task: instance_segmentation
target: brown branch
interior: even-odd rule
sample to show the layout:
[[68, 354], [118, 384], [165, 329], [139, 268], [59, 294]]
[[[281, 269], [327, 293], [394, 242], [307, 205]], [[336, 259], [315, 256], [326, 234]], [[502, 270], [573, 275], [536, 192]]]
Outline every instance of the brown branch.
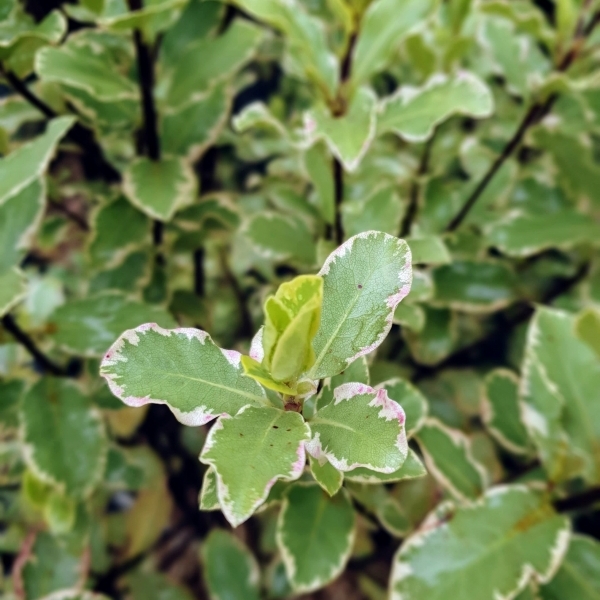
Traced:
[[334, 155], [332, 165], [333, 172], [334, 190], [335, 212], [335, 226], [334, 224], [335, 241], [339, 247], [344, 242], [344, 235], [342, 217], [342, 207], [344, 196], [344, 177], [343, 166], [340, 160]]

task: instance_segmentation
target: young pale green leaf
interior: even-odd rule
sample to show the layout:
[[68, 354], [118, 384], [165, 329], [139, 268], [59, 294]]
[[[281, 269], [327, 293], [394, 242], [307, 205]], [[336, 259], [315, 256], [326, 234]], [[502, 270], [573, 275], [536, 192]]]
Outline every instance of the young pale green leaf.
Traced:
[[179, 420], [186, 425], [197, 426], [204, 424], [221, 415], [234, 415], [246, 405], [263, 406], [268, 404], [264, 390], [253, 380], [243, 375], [239, 352], [218, 348], [207, 333], [198, 329], [186, 328], [166, 330], [151, 322], [125, 332], [105, 354], [101, 366], [100, 373], [107, 381], [114, 395], [130, 406], [141, 406], [149, 403], [166, 404]]
[[76, 120], [72, 117], [60, 117], [49, 121], [45, 133], [14, 151], [0, 161], [0, 206], [8, 199], [12, 198], [44, 174], [60, 140], [67, 132]]
[[540, 592], [540, 600], [596, 600], [600, 599], [600, 543], [595, 539], [581, 535], [573, 535], [566, 555], [556, 574], [548, 584], [541, 587]]
[[123, 190], [129, 200], [140, 210], [150, 217], [163, 221], [170, 221], [176, 211], [192, 203], [198, 194], [196, 175], [187, 160], [181, 157], [163, 158], [159, 162], [143, 157], [132, 161], [124, 175]]
[[[26, 461], [29, 467], [38, 478], [73, 496], [86, 497], [101, 480], [104, 473], [107, 451], [107, 442], [101, 416], [74, 384], [69, 381], [47, 377], [35, 384], [23, 397], [20, 410], [20, 418], [22, 427]], [[75, 454], [73, 448], [77, 449]]]
[[390, 600], [440, 600], [450, 598], [465, 600], [491, 600], [503, 598], [512, 598], [532, 580], [546, 582], [551, 579], [561, 563], [569, 544], [570, 530], [568, 519], [555, 513], [545, 501], [542, 495], [520, 486], [505, 486], [492, 489], [477, 503], [451, 511], [449, 519], [438, 519], [434, 513], [425, 523], [423, 527], [404, 542], [394, 560], [390, 583]]
[[363, 467], [359, 467], [351, 470], [344, 473], [344, 477], [349, 481], [365, 484], [392, 483], [421, 477], [427, 474], [425, 467], [414, 451], [409, 449], [406, 459], [399, 469], [391, 473], [381, 473]]
[[25, 276], [18, 268], [13, 268], [0, 273], [0, 317], [4, 316], [26, 296], [27, 292], [27, 281]]
[[423, 264], [421, 265], [433, 264], [442, 265], [451, 263], [452, 261], [450, 254], [442, 238], [438, 236], [423, 236], [419, 237], [411, 237], [406, 240], [411, 250], [413, 264]]
[[350, 556], [355, 536], [355, 520], [354, 511], [346, 493], [342, 491], [331, 498], [315, 484], [295, 484], [285, 496], [277, 525], [277, 543], [283, 559], [288, 578], [295, 592], [308, 592], [322, 587], [337, 577], [343, 570]]
[[306, 446], [308, 453], [318, 460], [326, 459], [336, 468], [341, 471], [348, 471], [358, 467], [364, 467], [383, 473], [391, 473], [400, 468], [406, 458], [408, 450], [404, 426], [405, 415], [400, 405], [389, 399], [385, 389], [376, 390], [364, 384], [348, 383], [340, 386], [334, 390], [334, 401], [316, 412], [310, 423], [313, 438]]
[[428, 412], [428, 407], [427, 400], [420, 391], [406, 380], [399, 378], [395, 378], [383, 382], [377, 385], [376, 389], [384, 388], [388, 394], [388, 396], [400, 405], [404, 411], [406, 416], [405, 427], [408, 439], [417, 432], [421, 426]]
[[309, 456], [310, 469], [312, 476], [322, 489], [330, 496], [335, 495], [340, 489], [343, 483], [344, 477], [344, 473], [343, 473], [334, 467], [327, 461], [321, 462]]
[[497, 441], [509, 451], [518, 454], [529, 454], [531, 450], [531, 444], [525, 427], [522, 420], [518, 394], [519, 378], [511, 371], [503, 369], [496, 369], [486, 376], [482, 416], [487, 428]]
[[262, 339], [264, 355], [263, 364], [270, 373], [275, 381], [294, 381], [314, 363], [315, 356], [312, 343], [320, 324], [323, 290], [323, 279], [319, 276], [303, 275], [280, 285], [275, 295], [268, 298], [265, 304], [265, 321]]
[[58, 308], [52, 316], [52, 320], [55, 342], [69, 352], [82, 356], [95, 357], [102, 356], [108, 346], [126, 329], [134, 327], [141, 321], [151, 321], [165, 327], [174, 327], [176, 324], [170, 314], [160, 307], [131, 300], [120, 294], [114, 293], [106, 293], [84, 299], [71, 301]]
[[596, 308], [590, 307], [579, 314], [575, 323], [575, 331], [578, 338], [587, 344], [596, 354], [600, 359], [600, 311]]
[[324, 279], [323, 303], [321, 325], [314, 341], [316, 360], [310, 372], [310, 379], [319, 379], [339, 374], [356, 359], [370, 353], [382, 343], [390, 330], [395, 307], [409, 293], [412, 277], [410, 248], [404, 241], [381, 232], [370, 231], [354, 236], [348, 240], [328, 257], [319, 273]]
[[266, 388], [287, 395], [296, 395], [298, 392], [297, 384], [291, 381], [288, 384], [275, 380], [268, 369], [260, 363], [249, 356], [241, 356], [241, 362], [245, 375], [253, 379]]
[[200, 457], [200, 461], [215, 468], [217, 476], [217, 491], [220, 505], [227, 520], [235, 527], [247, 520], [266, 499], [270, 490], [277, 480], [292, 481], [298, 479], [302, 474], [306, 460], [305, 443], [310, 437], [310, 429], [299, 414], [294, 412], [285, 412], [276, 408], [245, 406], [234, 418], [223, 414], [210, 431]]
[[425, 327], [418, 333], [408, 330], [402, 330], [412, 355], [418, 363], [428, 365], [434, 365], [445, 359], [453, 350], [456, 338], [456, 320], [454, 314], [446, 309], [435, 309], [424, 305], [425, 317]]
[[492, 94], [484, 82], [470, 72], [462, 72], [452, 78], [441, 74], [434, 75], [421, 89], [403, 85], [396, 94], [383, 102], [378, 119], [378, 131], [382, 133], [392, 131], [408, 141], [413, 142], [426, 141], [433, 133], [436, 126], [455, 114], [465, 115], [475, 118], [489, 117], [492, 113], [494, 104]]
[[429, 418], [419, 430], [417, 434], [417, 439], [424, 456], [428, 471], [438, 480], [440, 484], [459, 500], [473, 500], [481, 496], [487, 485], [485, 469], [472, 457], [469, 439], [459, 430], [451, 429], [435, 419]]
[[259, 591], [260, 573], [258, 565], [255, 558], [245, 545], [234, 535], [222, 529], [213, 529], [202, 545], [201, 551], [204, 579], [208, 588], [211, 600], [259, 600], [261, 596]]
[[600, 437], [600, 362], [593, 350], [575, 335], [576, 317], [566, 312], [539, 307], [529, 326], [520, 392], [525, 424], [547, 470], [551, 481], [563, 480], [579, 474], [592, 483], [600, 481], [600, 455], [597, 441]]
[[59, 535], [65, 534], [71, 531], [75, 522], [76, 516], [76, 502], [70, 497], [61, 492], [53, 491], [49, 496], [43, 508], [44, 518], [50, 529], [54, 534]]
[[216, 471], [212, 467], [207, 469], [204, 475], [201, 490], [199, 496], [199, 510], [208, 511], [220, 510], [220, 506], [217, 493], [217, 478]]
[[400, 4], [395, 0], [375, 0], [370, 5], [363, 16], [358, 39], [354, 53], [351, 80], [355, 87], [366, 82], [375, 74], [384, 68], [391, 59], [403, 39], [409, 32], [422, 23], [434, 4], [433, 0], [405, 0]]

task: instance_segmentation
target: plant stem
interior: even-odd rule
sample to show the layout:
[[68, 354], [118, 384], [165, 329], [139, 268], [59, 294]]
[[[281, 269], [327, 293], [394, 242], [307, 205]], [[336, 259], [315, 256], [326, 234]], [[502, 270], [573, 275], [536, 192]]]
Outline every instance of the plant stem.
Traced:
[[334, 156], [332, 164], [333, 168], [334, 191], [335, 211], [335, 221], [334, 228], [335, 240], [338, 246], [342, 244], [344, 240], [344, 236], [342, 220], [342, 207], [344, 196], [344, 176], [343, 167], [338, 158]]
[[45, 371], [56, 376], [67, 376], [67, 371], [55, 363], [42, 352], [36, 345], [29, 335], [22, 330], [10, 314], [6, 314], [2, 319], [2, 325], [15, 339], [19, 343], [24, 347], [35, 360], [38, 366]]
[[194, 253], [193, 257], [194, 261], [194, 290], [197, 296], [202, 297], [205, 295], [205, 282], [204, 263], [205, 253], [203, 248], [198, 248]]
[[89, 226], [85, 219], [79, 215], [69, 209], [61, 203], [50, 199], [48, 199], [48, 204], [57, 211], [62, 213], [70, 220], [74, 222], [78, 227], [84, 231], [89, 232], [90, 230]]

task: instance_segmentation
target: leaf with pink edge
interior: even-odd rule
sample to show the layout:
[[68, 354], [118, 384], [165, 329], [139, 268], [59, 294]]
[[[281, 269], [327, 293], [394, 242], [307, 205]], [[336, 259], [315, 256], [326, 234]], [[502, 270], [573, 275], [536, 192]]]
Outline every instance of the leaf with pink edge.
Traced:
[[222, 416], [211, 429], [200, 457], [201, 462], [214, 467], [217, 477], [217, 495], [225, 517], [235, 527], [247, 520], [266, 499], [271, 488], [277, 480], [294, 481], [301, 476], [306, 462], [305, 443], [310, 437], [310, 427], [297, 412], [286, 412], [276, 408], [258, 408], [246, 405], [235, 417]]
[[239, 352], [219, 349], [205, 331], [191, 328], [163, 329], [152, 322], [124, 332], [103, 357], [100, 372], [107, 381], [114, 395], [130, 406], [138, 407], [149, 403], [166, 404], [181, 423], [192, 426], [202, 425], [223, 414], [233, 415], [246, 405], [262, 406], [268, 404], [264, 390], [257, 382], [243, 375]]
[[399, 469], [404, 462], [408, 452], [406, 436], [404, 427], [405, 417], [403, 409], [394, 401], [389, 399], [385, 389], [377, 390], [367, 385], [358, 383], [350, 383], [339, 386], [334, 392], [334, 401], [316, 412], [315, 417], [309, 421], [313, 437], [306, 447], [310, 455], [317, 459], [325, 458], [339, 471], [348, 471], [361, 466], [382, 473], [391, 473]]

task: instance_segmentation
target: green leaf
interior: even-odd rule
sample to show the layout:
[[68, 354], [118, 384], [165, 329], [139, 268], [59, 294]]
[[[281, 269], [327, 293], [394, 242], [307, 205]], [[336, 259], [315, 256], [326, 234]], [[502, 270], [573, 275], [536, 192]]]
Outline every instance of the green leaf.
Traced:
[[376, 189], [365, 198], [343, 201], [342, 208], [343, 230], [348, 237], [370, 230], [382, 231], [393, 235], [400, 230], [400, 222], [404, 208], [396, 189], [395, 185], [385, 185]]
[[384, 473], [394, 472], [403, 464], [408, 451], [404, 427], [405, 415], [400, 405], [389, 399], [385, 389], [376, 390], [364, 384], [348, 383], [340, 386], [334, 390], [334, 401], [326, 406], [319, 409], [310, 421], [310, 425], [313, 437], [306, 447], [309, 454], [318, 460], [326, 459], [336, 468], [341, 471], [348, 471], [357, 467], [366, 467], [372, 470]]
[[525, 424], [546, 468], [551, 481], [560, 481], [578, 475], [593, 483], [600, 481], [600, 453], [597, 446], [600, 435], [600, 403], [598, 397], [600, 386], [600, 361], [591, 348], [575, 335], [576, 317], [562, 311], [539, 307], [529, 325], [520, 393]]
[[413, 264], [433, 264], [442, 265], [451, 263], [452, 261], [450, 254], [443, 240], [438, 236], [425, 236], [421, 237], [411, 237], [406, 240], [411, 250]]
[[58, 308], [53, 314], [52, 321], [55, 342], [66, 350], [74, 354], [92, 357], [99, 357], [123, 330], [133, 327], [141, 321], [151, 321], [165, 327], [175, 327], [175, 321], [164, 309], [135, 301], [116, 293], [107, 293], [83, 299], [71, 301]]
[[151, 322], [123, 333], [105, 354], [101, 366], [100, 373], [106, 380], [114, 395], [130, 406], [141, 406], [149, 403], [166, 404], [180, 422], [192, 426], [202, 425], [221, 415], [234, 415], [246, 405], [263, 406], [267, 404], [264, 390], [253, 380], [243, 376], [238, 352], [218, 348], [207, 333], [198, 329], [186, 328], [166, 330]]
[[76, 517], [76, 506], [75, 501], [61, 493], [54, 491], [50, 495], [44, 507], [44, 517], [49, 526], [50, 530], [57, 535], [65, 534], [72, 530]]
[[460, 72], [456, 77], [450, 77], [437, 73], [421, 89], [402, 85], [396, 94], [384, 100], [380, 109], [381, 113], [378, 117], [378, 133], [391, 131], [410, 142], [424, 142], [433, 134], [435, 127], [450, 117], [457, 114], [478, 118], [488, 117], [492, 114], [494, 106], [492, 94], [484, 82], [470, 72]]
[[[29, 467], [37, 477], [70, 495], [81, 497], [88, 496], [103, 477], [107, 451], [107, 444], [101, 416], [74, 384], [68, 381], [46, 377], [35, 384], [23, 397], [20, 412], [26, 460]], [[72, 452], [76, 448], [76, 457]]]
[[457, 508], [449, 518], [439, 520], [434, 513], [421, 529], [406, 540], [395, 557], [391, 578], [391, 600], [439, 600], [449, 598], [460, 598], [464, 600], [491, 600], [495, 598], [512, 598], [532, 580], [545, 582], [551, 579], [560, 564], [568, 546], [570, 535], [569, 523], [566, 518], [555, 514], [545, 502], [542, 495], [520, 486], [505, 486], [492, 489], [478, 502], [470, 506]]
[[354, 511], [347, 495], [343, 492], [330, 497], [314, 484], [298, 484], [291, 487], [285, 496], [277, 525], [277, 543], [283, 559], [288, 578], [295, 592], [308, 592], [322, 587], [336, 578], [343, 570], [350, 556], [355, 536], [355, 522]]
[[268, 369], [260, 363], [249, 356], [241, 356], [241, 363], [244, 370], [244, 374], [253, 379], [266, 388], [287, 395], [296, 395], [298, 391], [297, 385], [291, 381], [287, 384], [275, 380]]
[[220, 506], [217, 494], [217, 475], [213, 467], [206, 470], [203, 478], [202, 487], [199, 496], [199, 510], [208, 511], [220, 510]]
[[392, 483], [421, 477], [427, 474], [425, 467], [414, 451], [409, 449], [406, 459], [399, 469], [391, 473], [382, 473], [371, 470], [364, 467], [360, 467], [351, 470], [344, 473], [344, 478], [349, 481], [365, 484]]
[[230, 533], [221, 529], [213, 529], [202, 545], [201, 550], [204, 580], [208, 588], [211, 600], [257, 600], [261, 597], [259, 591], [260, 571], [255, 558], [243, 543], [236, 537]]
[[14, 151], [0, 161], [0, 206], [8, 199], [12, 198], [44, 174], [55, 152], [57, 144], [75, 122], [74, 117], [61, 117], [49, 121], [45, 133]]
[[0, 274], [0, 318], [7, 313], [22, 300], [27, 295], [26, 279], [24, 275], [20, 270], [15, 268]]
[[330, 496], [335, 495], [340, 489], [343, 483], [344, 478], [344, 474], [333, 466], [327, 461], [321, 462], [309, 456], [310, 469], [312, 476], [322, 489]]
[[369, 369], [366, 357], [363, 356], [349, 365], [343, 372], [330, 378], [325, 379], [315, 403], [317, 409], [323, 408], [332, 402], [334, 398], [334, 390], [345, 383], [360, 383], [369, 385], [370, 381]]
[[417, 333], [421, 332], [425, 326], [426, 317], [423, 309], [418, 305], [402, 303], [396, 307], [393, 318], [393, 323]]
[[575, 331], [578, 338], [587, 344], [596, 354], [600, 359], [600, 311], [595, 308], [588, 308], [578, 315], [575, 325]]
[[566, 555], [556, 574], [548, 584], [541, 587], [540, 596], [542, 600], [568, 600], [577, 598], [577, 600], [598, 600], [600, 596], [600, 543], [595, 539], [581, 535], [573, 535]]
[[217, 474], [219, 503], [227, 520], [235, 527], [247, 520], [267, 497], [270, 489], [277, 480], [292, 481], [300, 478], [306, 461], [304, 444], [310, 438], [310, 428], [296, 412], [285, 412], [275, 408], [245, 406], [234, 418], [223, 414], [210, 431], [200, 458], [201, 462], [215, 468]]
[[307, 139], [306, 144], [311, 145], [321, 139], [325, 141], [333, 155], [339, 159], [346, 171], [351, 172], [356, 170], [374, 138], [376, 130], [376, 98], [371, 88], [360, 88], [352, 98], [346, 112], [341, 115], [332, 115], [328, 107], [321, 106], [307, 113], [304, 117], [304, 134]]
[[324, 279], [323, 303], [321, 325], [314, 342], [316, 361], [310, 372], [310, 379], [319, 379], [336, 375], [341, 372], [356, 359], [373, 351], [383, 342], [390, 329], [395, 308], [409, 292], [412, 278], [410, 250], [405, 242], [387, 234], [373, 231], [360, 234], [349, 239], [328, 257], [319, 273]]
[[323, 143], [318, 143], [311, 146], [304, 154], [304, 165], [308, 175], [315, 189], [316, 201], [322, 217], [328, 224], [332, 225], [335, 220], [335, 186], [331, 167], [329, 164], [327, 149]]
[[487, 375], [485, 382], [485, 391], [483, 399], [483, 409], [482, 414], [483, 420], [490, 432], [499, 443], [511, 452], [518, 454], [529, 454], [531, 449], [529, 438], [521, 416], [518, 393], [519, 379], [513, 372], [503, 369], [496, 369]]
[[393, 378], [377, 385], [376, 389], [385, 389], [389, 397], [399, 404], [404, 411], [406, 416], [405, 427], [407, 437], [409, 438], [418, 431], [428, 413], [428, 407], [427, 400], [419, 390], [403, 378]]
[[418, 363], [428, 365], [435, 365], [442, 361], [451, 353], [454, 348], [456, 336], [456, 319], [450, 310], [425, 307], [425, 327], [418, 333], [408, 330], [403, 330], [403, 334], [406, 339], [412, 355]]
[[486, 488], [486, 473], [483, 467], [472, 457], [469, 439], [459, 430], [451, 429], [435, 419], [429, 418], [417, 433], [417, 439], [424, 456], [428, 471], [455, 497], [460, 500], [472, 500], [478, 498]]
[[387, 66], [404, 37], [417, 26], [421, 24], [430, 11], [434, 3], [430, 0], [405, 0], [399, 5], [396, 0], [375, 0], [370, 5], [363, 16], [358, 39], [354, 53], [351, 81], [356, 86], [368, 81], [373, 75]]
[[196, 198], [198, 191], [196, 176], [186, 159], [178, 157], [166, 158], [156, 161], [144, 157], [140, 157], [131, 162], [124, 175], [123, 190], [127, 197], [132, 203], [149, 217], [163, 221], [170, 221], [176, 211], [192, 203]]

